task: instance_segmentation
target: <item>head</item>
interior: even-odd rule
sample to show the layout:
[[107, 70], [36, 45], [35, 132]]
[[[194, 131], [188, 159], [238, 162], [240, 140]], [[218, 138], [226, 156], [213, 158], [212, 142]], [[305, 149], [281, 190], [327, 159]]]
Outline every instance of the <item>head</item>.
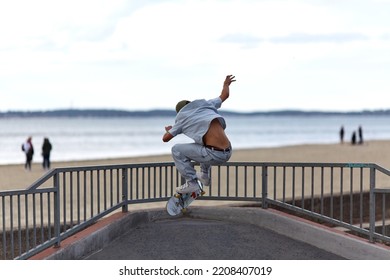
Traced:
[[178, 102], [176, 106], [176, 111], [178, 114], [180, 110], [186, 105], [190, 103], [191, 102], [187, 100], [183, 100], [179, 102]]

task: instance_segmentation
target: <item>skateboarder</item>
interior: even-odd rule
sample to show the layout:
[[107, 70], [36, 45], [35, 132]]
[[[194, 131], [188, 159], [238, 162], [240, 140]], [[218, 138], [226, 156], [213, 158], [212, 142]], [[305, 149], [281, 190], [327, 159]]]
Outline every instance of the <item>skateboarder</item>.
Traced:
[[[177, 193], [187, 193], [192, 192], [198, 189], [197, 178], [206, 186], [210, 185], [210, 171], [211, 165], [215, 164], [224, 163], [230, 159], [232, 152], [231, 144], [225, 132], [226, 124], [224, 119], [217, 111], [225, 100], [229, 97], [229, 85], [236, 80], [234, 75], [226, 76], [220, 96], [210, 100], [200, 99], [192, 101], [184, 100], [177, 103], [176, 108], [177, 115], [173, 126], [166, 126], [162, 141], [167, 142], [176, 136], [182, 133], [194, 140], [194, 143], [176, 144], [172, 147], [172, 155], [177, 169], [181, 175], [185, 178], [186, 182], [182, 185], [176, 188]], [[201, 172], [197, 173], [190, 161], [200, 162], [200, 168]]]

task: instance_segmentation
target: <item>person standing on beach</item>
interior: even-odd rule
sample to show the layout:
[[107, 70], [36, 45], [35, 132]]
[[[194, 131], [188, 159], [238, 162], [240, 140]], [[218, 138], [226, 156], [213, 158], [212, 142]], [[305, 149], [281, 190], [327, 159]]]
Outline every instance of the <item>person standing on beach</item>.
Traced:
[[52, 149], [52, 145], [49, 140], [49, 139], [45, 137], [44, 140], [42, 147], [43, 167], [46, 170], [50, 169], [50, 154]]
[[353, 131], [351, 139], [351, 144], [354, 145], [356, 144], [356, 133], [357, 132]]
[[362, 126], [359, 126], [358, 129], [359, 143], [359, 144], [363, 144], [363, 133]]
[[[186, 181], [184, 184], [176, 188], [176, 191], [180, 193], [187, 193], [192, 192], [198, 189], [197, 178], [206, 186], [210, 186], [210, 173], [211, 165], [227, 162], [230, 158], [232, 153], [232, 149], [230, 141], [225, 133], [226, 123], [224, 119], [217, 111], [225, 100], [229, 97], [230, 91], [229, 87], [235, 80], [235, 75], [226, 76], [220, 96], [210, 100], [200, 99], [192, 101], [184, 100], [177, 103], [176, 108], [176, 117], [174, 126], [165, 126], [165, 133], [162, 138], [163, 142], [168, 142], [176, 136], [180, 134], [184, 134], [194, 140], [194, 143], [176, 144], [172, 147], [172, 154], [177, 170]], [[190, 161], [200, 162], [200, 172], [197, 173]]]
[[340, 141], [341, 144], [345, 143], [344, 142], [344, 137], [345, 131], [344, 130], [344, 126], [341, 126], [339, 133]]
[[31, 169], [31, 163], [33, 158], [34, 152], [34, 150], [32, 142], [32, 137], [28, 137], [28, 138], [25, 143], [22, 144], [22, 151], [24, 151], [26, 157], [25, 168], [25, 169], [30, 171]]

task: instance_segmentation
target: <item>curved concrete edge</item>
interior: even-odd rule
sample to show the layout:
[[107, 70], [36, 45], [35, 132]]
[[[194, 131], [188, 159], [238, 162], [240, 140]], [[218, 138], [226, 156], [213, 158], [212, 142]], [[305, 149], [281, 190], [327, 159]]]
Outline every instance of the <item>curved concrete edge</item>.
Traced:
[[[192, 207], [186, 217], [209, 220], [230, 221], [240, 223], [246, 223], [266, 228], [278, 233], [303, 242], [351, 260], [385, 260], [390, 259], [390, 248], [379, 244], [372, 244], [367, 240], [302, 219], [273, 209], [269, 209], [242, 207]], [[89, 255], [102, 249], [105, 245], [134, 228], [143, 224], [158, 220], [167, 219], [176, 219], [181, 217], [171, 217], [166, 213], [165, 209], [153, 209], [149, 210], [141, 210], [133, 212], [115, 214], [98, 222], [94, 225], [62, 242], [60, 248], [51, 248], [35, 256], [30, 259], [64, 260], [78, 260], [83, 259]]]
[[210, 219], [223, 219], [236, 222], [247, 223], [263, 227], [269, 229], [278, 233], [303, 242], [351, 260], [386, 260], [390, 259], [390, 248], [386, 246], [376, 243], [370, 243], [368, 240], [343, 232], [294, 216], [273, 209], [247, 208], [224, 209], [218, 208], [209, 209], [203, 208], [199, 208], [193, 210], [190, 214], [193, 218]]
[[107, 244], [134, 228], [141, 225], [158, 219], [162, 216], [169, 217], [163, 210], [146, 210], [142, 211], [123, 213], [117, 213], [102, 219], [93, 225], [82, 231], [72, 236], [61, 242], [61, 247], [52, 247], [30, 258], [30, 260], [79, 260], [83, 259], [89, 255], [102, 249]]

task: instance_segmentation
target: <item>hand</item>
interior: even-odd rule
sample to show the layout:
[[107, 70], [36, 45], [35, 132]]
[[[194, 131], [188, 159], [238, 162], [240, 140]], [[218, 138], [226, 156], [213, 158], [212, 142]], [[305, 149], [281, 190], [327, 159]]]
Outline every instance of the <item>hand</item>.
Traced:
[[233, 75], [227, 75], [224, 82], [224, 85], [230, 86], [231, 83], [236, 81], [235, 78], [235, 76]]
[[162, 140], [164, 141], [162, 142], [168, 142], [174, 137], [173, 135], [169, 133], [169, 130], [173, 127], [171, 126], [166, 126], [165, 129], [166, 132], [165, 133], [163, 136]]

